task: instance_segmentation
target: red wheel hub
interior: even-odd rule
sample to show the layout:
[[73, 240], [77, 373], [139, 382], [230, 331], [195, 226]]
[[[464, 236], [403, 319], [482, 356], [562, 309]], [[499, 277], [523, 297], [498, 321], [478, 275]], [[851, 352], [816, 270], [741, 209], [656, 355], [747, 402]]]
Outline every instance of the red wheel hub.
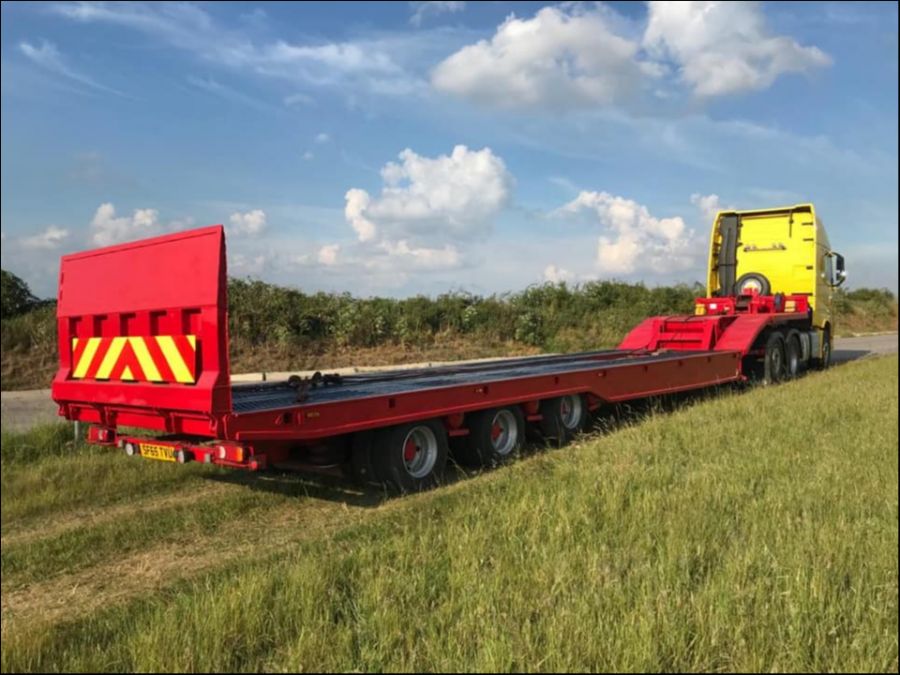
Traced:
[[407, 462], [411, 462], [415, 457], [419, 449], [418, 447], [412, 439], [408, 439], [406, 443], [404, 449], [404, 460]]
[[491, 440], [496, 441], [500, 437], [503, 432], [503, 428], [499, 422], [495, 422], [492, 426], [491, 431]]

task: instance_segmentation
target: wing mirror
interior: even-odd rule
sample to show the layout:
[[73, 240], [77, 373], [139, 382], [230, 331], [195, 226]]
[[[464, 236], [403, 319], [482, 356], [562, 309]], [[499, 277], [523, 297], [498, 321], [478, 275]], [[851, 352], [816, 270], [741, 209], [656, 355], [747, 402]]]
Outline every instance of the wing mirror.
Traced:
[[832, 286], [837, 287], [844, 283], [847, 277], [847, 273], [845, 267], [845, 259], [840, 253], [833, 253], [834, 261], [834, 276], [832, 280]]

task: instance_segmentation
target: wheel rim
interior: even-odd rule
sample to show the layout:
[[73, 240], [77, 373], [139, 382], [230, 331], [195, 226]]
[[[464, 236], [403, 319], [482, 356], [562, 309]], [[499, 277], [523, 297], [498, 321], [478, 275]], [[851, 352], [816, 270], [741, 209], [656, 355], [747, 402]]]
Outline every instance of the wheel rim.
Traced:
[[409, 431], [403, 443], [403, 457], [405, 469], [413, 478], [420, 479], [426, 477], [432, 470], [436, 464], [438, 452], [437, 440], [432, 429], [426, 426], [417, 426]]
[[772, 360], [772, 366], [773, 378], [777, 379], [781, 376], [783, 367], [782, 355], [781, 350], [777, 348], [773, 350], [771, 358]]
[[491, 441], [493, 449], [498, 455], [504, 456], [509, 454], [513, 450], [517, 443], [518, 439], [518, 427], [515, 417], [511, 411], [507, 410], [500, 410], [495, 415], [492, 421], [491, 428]]
[[799, 370], [799, 362], [798, 351], [794, 345], [790, 350], [789, 365], [789, 372], [792, 376], [797, 374]]
[[580, 396], [576, 395], [562, 397], [560, 404], [560, 415], [563, 425], [568, 429], [574, 429], [578, 427], [582, 416], [582, 401]]

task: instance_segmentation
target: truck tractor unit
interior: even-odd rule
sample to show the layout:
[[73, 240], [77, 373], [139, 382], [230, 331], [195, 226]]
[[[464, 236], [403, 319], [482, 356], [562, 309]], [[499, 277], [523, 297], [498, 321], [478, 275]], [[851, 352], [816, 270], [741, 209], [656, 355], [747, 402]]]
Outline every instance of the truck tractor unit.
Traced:
[[844, 259], [833, 250], [811, 203], [754, 211], [722, 211], [716, 215], [709, 247], [706, 296], [697, 299], [692, 315], [650, 317], [634, 328], [615, 349], [339, 376], [330, 374], [254, 383], [233, 383], [230, 378], [225, 234], [219, 225], [62, 256], [57, 307], [59, 364], [51, 392], [63, 418], [89, 424], [88, 441], [121, 449], [126, 455], [178, 463], [201, 462], [248, 470], [303, 468], [344, 473], [359, 482], [386, 485], [405, 493], [439, 484], [451, 453], [460, 464], [494, 466], [516, 456], [527, 435], [537, 434], [560, 446], [587, 427], [591, 414], [602, 407], [632, 400], [754, 379], [771, 384], [794, 377], [806, 367], [827, 368], [831, 361], [833, 328], [832, 293], [845, 280]]

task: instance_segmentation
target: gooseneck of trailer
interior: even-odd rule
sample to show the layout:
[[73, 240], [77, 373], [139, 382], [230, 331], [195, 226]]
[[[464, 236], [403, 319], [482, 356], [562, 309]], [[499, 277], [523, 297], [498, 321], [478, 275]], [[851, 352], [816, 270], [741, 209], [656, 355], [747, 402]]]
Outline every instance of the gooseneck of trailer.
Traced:
[[[197, 461], [253, 470], [298, 463], [334, 464], [359, 481], [385, 483], [404, 491], [424, 489], [438, 483], [451, 453], [460, 461], [483, 465], [498, 464], [516, 455], [529, 428], [560, 445], [586, 426], [590, 414], [603, 406], [640, 398], [702, 388], [747, 378], [761, 362], [769, 380], [786, 375], [794, 357], [810, 359], [813, 351], [809, 338], [810, 308], [807, 295], [748, 295], [698, 299], [697, 315], [649, 318], [638, 326], [614, 349], [344, 376], [330, 375], [246, 384], [231, 383], [228, 349], [227, 278], [224, 229], [218, 225], [65, 256], [61, 262], [58, 305], [59, 367], [51, 388], [61, 416], [90, 424], [89, 441], [121, 448], [128, 455], [175, 462]], [[728, 283], [734, 274], [735, 255], [723, 256]], [[122, 431], [123, 427], [148, 430], [137, 435]]]

